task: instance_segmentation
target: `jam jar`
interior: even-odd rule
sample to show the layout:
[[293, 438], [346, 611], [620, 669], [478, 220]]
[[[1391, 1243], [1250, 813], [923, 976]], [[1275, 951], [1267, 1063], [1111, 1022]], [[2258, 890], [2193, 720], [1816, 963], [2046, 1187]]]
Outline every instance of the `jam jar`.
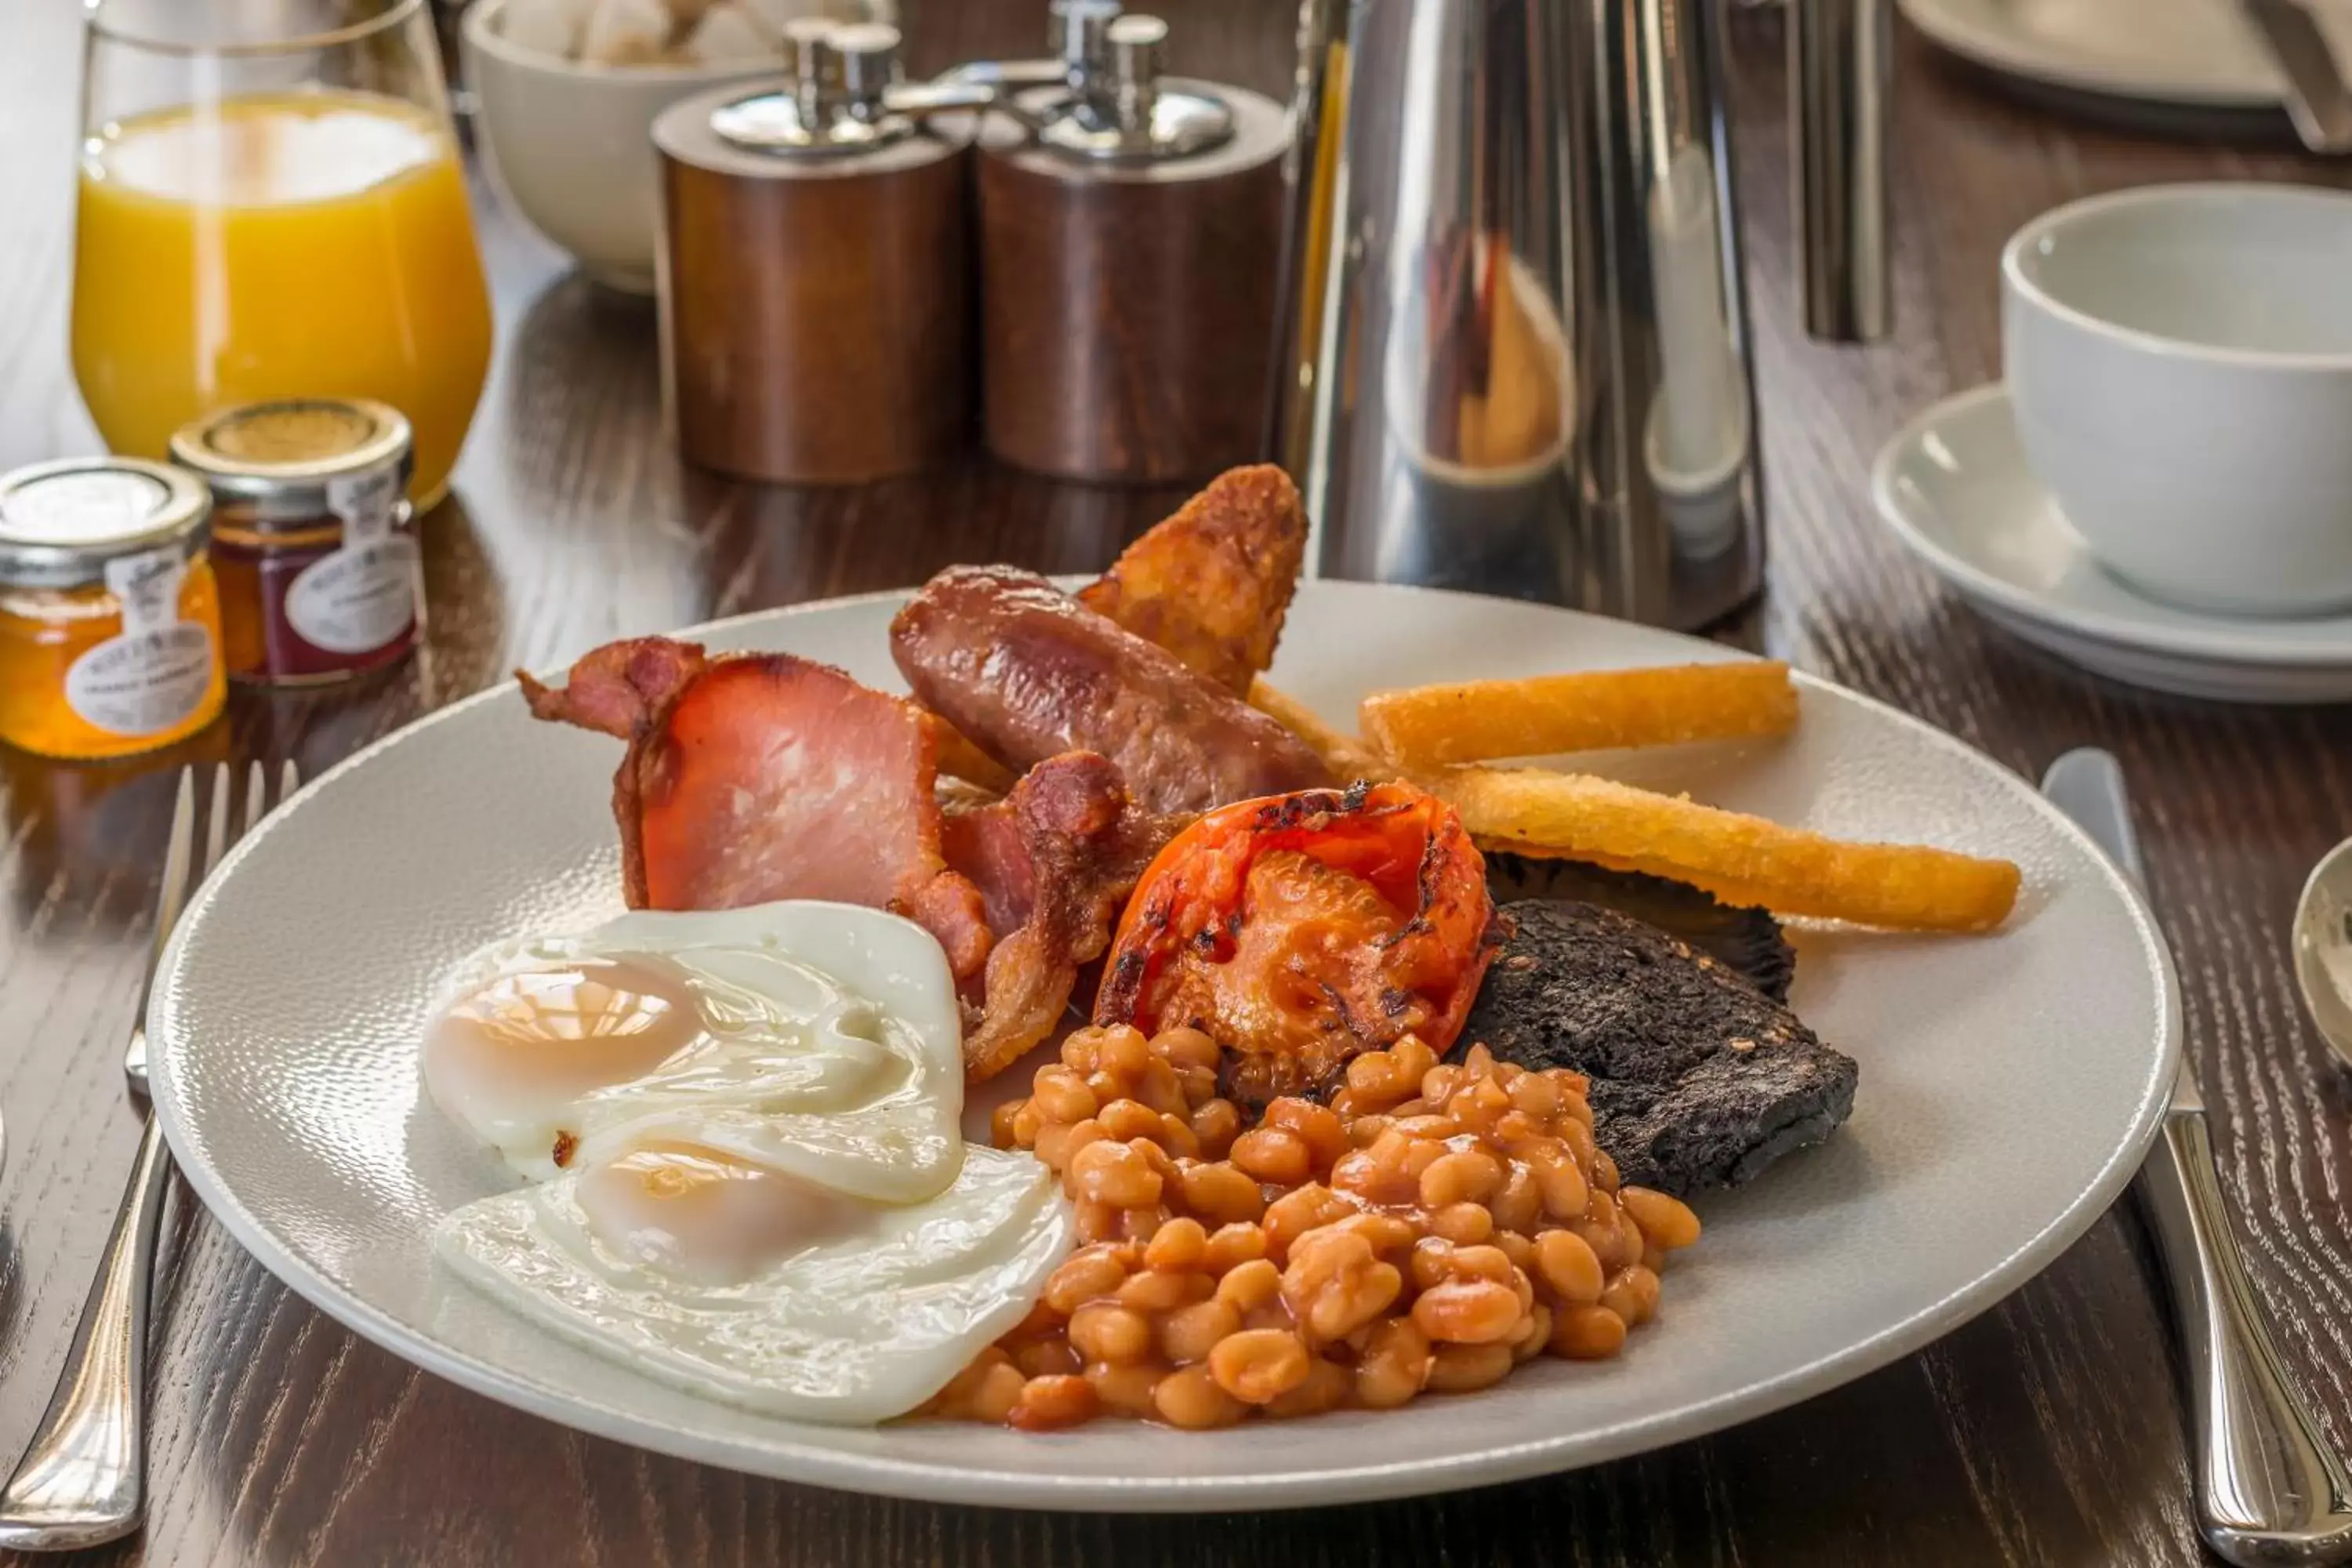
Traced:
[[220, 712], [225, 698], [217, 592], [207, 550], [209, 500], [203, 484], [168, 466], [120, 458], [93, 458], [37, 464], [0, 477], [0, 740], [28, 752], [68, 759], [112, 758], [160, 747], [203, 729]]
[[212, 489], [214, 552], [221, 590], [227, 671], [236, 679], [276, 685], [311, 685], [341, 679], [397, 661], [415, 645], [421, 594], [418, 549], [405, 492], [412, 465], [410, 426], [389, 405], [358, 399], [305, 398], [251, 404], [212, 414], [180, 429], [170, 442], [173, 459], [203, 477]]

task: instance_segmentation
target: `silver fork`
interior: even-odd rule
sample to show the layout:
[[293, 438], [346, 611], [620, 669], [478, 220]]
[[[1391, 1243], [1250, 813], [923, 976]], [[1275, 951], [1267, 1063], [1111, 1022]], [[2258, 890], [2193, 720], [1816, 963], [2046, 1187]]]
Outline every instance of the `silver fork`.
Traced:
[[[0, 1494], [0, 1549], [73, 1551], [118, 1540], [141, 1527], [144, 1505], [144, 1384], [152, 1276], [171, 1160], [151, 1108], [132, 1171], [57, 1388], [31, 1444]], [[295, 790], [299, 776], [290, 761], [283, 767], [273, 801], [265, 765], [256, 761], [249, 770], [242, 826], [231, 829], [231, 766], [219, 763], [211, 795], [203, 875], [191, 879], [195, 808], [194, 769], [184, 769], [177, 794], [146, 980], [124, 1061], [133, 1103], [148, 1105], [147, 1007], [158, 962], [191, 891], [217, 866], [226, 848]]]

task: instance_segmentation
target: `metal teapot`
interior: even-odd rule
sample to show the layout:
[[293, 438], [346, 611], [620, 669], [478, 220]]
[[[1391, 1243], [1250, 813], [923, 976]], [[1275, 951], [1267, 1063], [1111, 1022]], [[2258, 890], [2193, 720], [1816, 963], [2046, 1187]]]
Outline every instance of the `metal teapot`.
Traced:
[[[1722, 56], [1725, 0], [1305, 0], [1271, 445], [1303, 487], [1315, 531], [1309, 561], [1326, 575], [1477, 589], [1687, 628], [1716, 620], [1750, 598], [1763, 580], [1763, 499]], [[1862, 342], [1887, 329], [1885, 122], [1890, 31], [1887, 0], [1787, 0], [1805, 322], [1816, 337]]]

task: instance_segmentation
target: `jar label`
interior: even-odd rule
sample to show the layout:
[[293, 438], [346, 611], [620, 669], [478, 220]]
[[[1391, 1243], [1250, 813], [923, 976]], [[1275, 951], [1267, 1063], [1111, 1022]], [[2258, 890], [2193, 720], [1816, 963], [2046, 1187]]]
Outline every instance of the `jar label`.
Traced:
[[329, 479], [325, 489], [329, 509], [343, 521], [346, 544], [371, 544], [390, 536], [400, 500], [400, 473], [395, 468], [381, 468], [365, 474]]
[[198, 710], [210, 688], [215, 658], [212, 637], [204, 626], [178, 621], [179, 591], [188, 568], [180, 550], [167, 549], [110, 560], [103, 568], [106, 585], [122, 605], [123, 631], [89, 649], [67, 670], [65, 700], [75, 713], [97, 728], [129, 737], [160, 733], [182, 724]]
[[104, 562], [101, 574], [107, 589], [120, 603], [124, 635], [168, 627], [177, 621], [180, 592], [187, 573], [185, 557], [178, 549], [163, 549], [114, 558]]
[[413, 538], [387, 534], [362, 543], [351, 535], [342, 547], [304, 567], [286, 591], [286, 619], [305, 641], [331, 654], [361, 655], [383, 647], [410, 629], [415, 620], [418, 549]]

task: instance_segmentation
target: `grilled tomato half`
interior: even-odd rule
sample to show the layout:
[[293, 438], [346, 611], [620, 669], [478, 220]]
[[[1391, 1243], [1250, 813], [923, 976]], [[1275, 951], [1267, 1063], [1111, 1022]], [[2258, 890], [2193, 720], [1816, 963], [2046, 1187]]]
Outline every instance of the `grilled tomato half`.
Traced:
[[1350, 1058], [1414, 1034], [1442, 1054], [1458, 1035], [1499, 940], [1482, 858], [1451, 806], [1406, 784], [1298, 792], [1237, 803], [1208, 813], [1171, 842], [1147, 868], [1118, 923], [1094, 1013], [1097, 1024], [1129, 1024], [1148, 1033], [1183, 1024], [1198, 1027], [1228, 1047], [1227, 1091], [1247, 1104], [1333, 1089]]

